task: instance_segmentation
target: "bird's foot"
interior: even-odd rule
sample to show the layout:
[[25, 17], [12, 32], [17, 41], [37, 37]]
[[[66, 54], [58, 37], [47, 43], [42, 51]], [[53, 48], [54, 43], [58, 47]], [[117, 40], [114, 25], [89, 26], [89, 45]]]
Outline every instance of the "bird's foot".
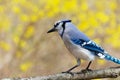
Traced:
[[80, 71], [84, 73], [86, 72], [91, 71], [93, 70], [91, 69], [84, 69]]
[[65, 73], [69, 74], [74, 75], [74, 73], [69, 71], [65, 71], [61, 73]]
[[84, 69], [79, 72], [77, 72], [77, 74], [84, 73], [89, 72], [87, 71], [92, 71], [92, 69]]

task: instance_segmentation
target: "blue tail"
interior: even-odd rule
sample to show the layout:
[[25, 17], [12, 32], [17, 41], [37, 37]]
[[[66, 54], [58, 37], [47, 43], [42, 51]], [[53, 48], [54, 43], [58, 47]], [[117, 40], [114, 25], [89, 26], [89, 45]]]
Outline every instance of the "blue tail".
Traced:
[[118, 59], [114, 57], [110, 56], [112, 55], [106, 54], [104, 58], [104, 59], [109, 60], [118, 64], [120, 64], [120, 59]]

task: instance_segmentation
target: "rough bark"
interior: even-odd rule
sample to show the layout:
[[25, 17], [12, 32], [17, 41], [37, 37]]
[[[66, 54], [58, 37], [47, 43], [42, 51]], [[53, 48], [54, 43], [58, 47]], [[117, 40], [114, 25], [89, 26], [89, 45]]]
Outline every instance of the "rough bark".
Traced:
[[[119, 67], [115, 67], [104, 69], [97, 70], [87, 71], [76, 73], [71, 74], [65, 73], [61, 73], [52, 75], [44, 76], [35, 77], [25, 78], [16, 78], [8, 79], [7, 77], [7, 80], [88, 80], [93, 79], [108, 78], [118, 78], [116, 77], [120, 76], [120, 65]], [[5, 80], [4, 78], [3, 80]]]

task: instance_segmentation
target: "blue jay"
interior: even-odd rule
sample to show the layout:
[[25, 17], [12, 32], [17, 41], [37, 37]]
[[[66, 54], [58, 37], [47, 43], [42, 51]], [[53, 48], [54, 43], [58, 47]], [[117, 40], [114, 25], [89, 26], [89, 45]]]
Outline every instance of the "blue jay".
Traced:
[[99, 58], [115, 62], [115, 63], [120, 64], [120, 59], [115, 58], [108, 54], [109, 53], [105, 51], [101, 46], [97, 45], [94, 41], [90, 40], [87, 36], [76, 28], [74, 24], [72, 24], [71, 20], [62, 20], [58, 21], [55, 23], [53, 28], [46, 33], [49, 33], [57, 31], [61, 37], [64, 42], [65, 45], [72, 55], [76, 58], [77, 62], [77, 64], [65, 72], [68, 72], [66, 73], [72, 72], [70, 71], [79, 66], [80, 66], [81, 59], [86, 60], [90, 61], [89, 62], [88, 67], [87, 65], [86, 70], [89, 70], [89, 67], [91, 63], [94, 59]]

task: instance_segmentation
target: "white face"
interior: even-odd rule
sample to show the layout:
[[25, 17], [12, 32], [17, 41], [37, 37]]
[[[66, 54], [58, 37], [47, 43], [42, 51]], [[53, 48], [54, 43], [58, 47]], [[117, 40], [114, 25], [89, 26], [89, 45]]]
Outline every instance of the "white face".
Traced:
[[70, 20], [60, 20], [62, 21], [58, 21], [54, 24], [54, 28], [57, 32], [58, 31], [59, 34], [61, 35], [65, 34], [63, 33], [66, 32], [66, 25], [68, 29], [67, 23], [72, 21]]
[[71, 22], [71, 20], [63, 20], [55, 22], [54, 27], [52, 29], [48, 31], [48, 33], [56, 31], [58, 31], [59, 34], [62, 34], [64, 32], [66, 25], [66, 23]]
[[63, 26], [62, 28], [63, 22], [59, 21], [58, 21], [54, 24], [54, 28], [58, 31], [63, 30]]

